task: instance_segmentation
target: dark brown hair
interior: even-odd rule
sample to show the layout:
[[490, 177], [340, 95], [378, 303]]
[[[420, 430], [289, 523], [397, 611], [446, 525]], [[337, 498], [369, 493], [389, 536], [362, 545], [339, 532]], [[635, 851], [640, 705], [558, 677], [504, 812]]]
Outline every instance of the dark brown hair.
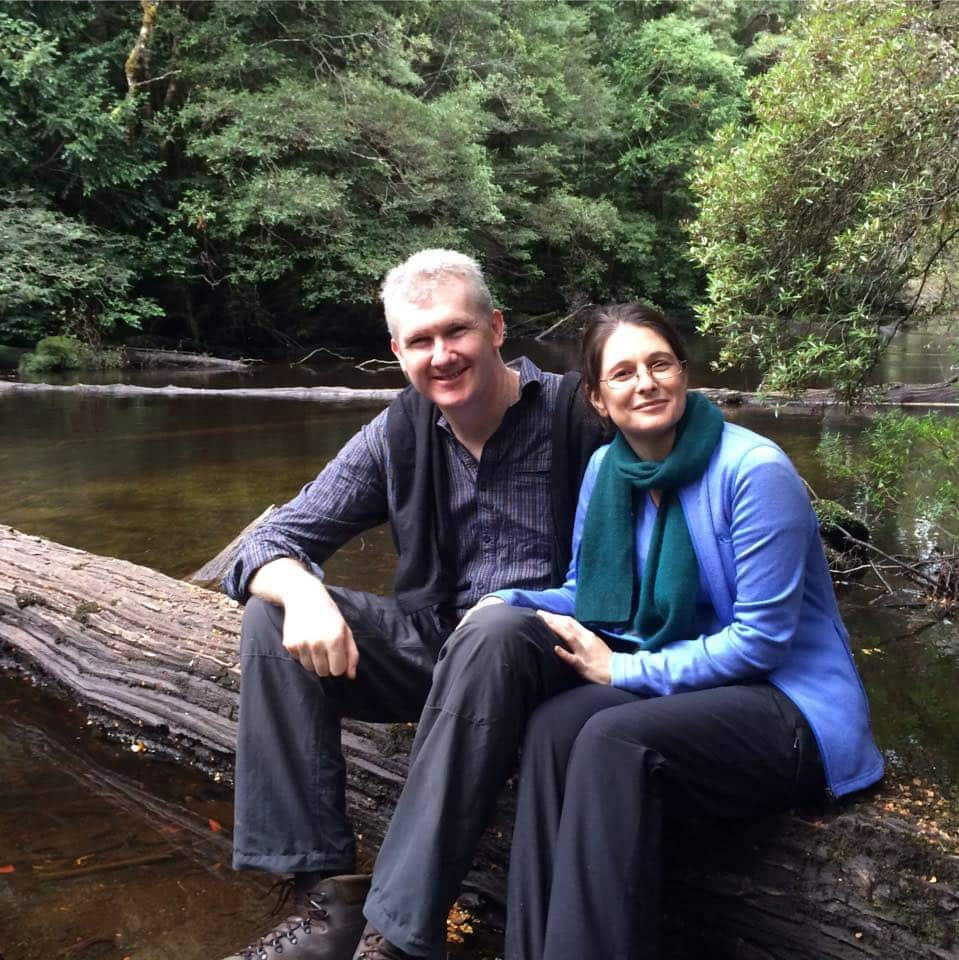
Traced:
[[688, 358], [685, 346], [677, 330], [658, 310], [642, 302], [635, 301], [627, 303], [605, 305], [594, 308], [582, 332], [580, 352], [580, 364], [583, 388], [588, 398], [597, 395], [602, 374], [602, 357], [607, 340], [619, 325], [624, 324], [650, 328], [666, 341], [678, 360], [685, 363]]

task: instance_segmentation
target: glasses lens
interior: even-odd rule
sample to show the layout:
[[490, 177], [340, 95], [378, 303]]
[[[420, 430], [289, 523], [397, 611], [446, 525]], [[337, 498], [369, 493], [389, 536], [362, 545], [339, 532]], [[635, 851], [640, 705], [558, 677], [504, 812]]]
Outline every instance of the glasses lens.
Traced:
[[618, 371], [605, 381], [612, 390], [622, 390], [632, 386], [644, 369], [652, 379], [658, 382], [674, 378], [682, 371], [683, 365], [680, 361], [673, 359], [661, 359], [654, 362], [647, 367], [642, 367], [637, 371]]

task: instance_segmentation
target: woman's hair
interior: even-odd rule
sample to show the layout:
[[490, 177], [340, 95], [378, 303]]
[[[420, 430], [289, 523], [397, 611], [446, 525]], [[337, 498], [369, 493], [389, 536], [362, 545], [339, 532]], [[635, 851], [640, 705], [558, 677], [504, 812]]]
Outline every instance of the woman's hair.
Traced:
[[641, 302], [636, 301], [627, 303], [605, 305], [594, 308], [582, 332], [580, 354], [580, 364], [583, 380], [583, 388], [588, 399], [599, 392], [603, 353], [607, 340], [619, 325], [624, 324], [650, 328], [661, 336], [666, 341], [678, 360], [685, 363], [688, 358], [685, 346], [677, 330], [658, 310]]

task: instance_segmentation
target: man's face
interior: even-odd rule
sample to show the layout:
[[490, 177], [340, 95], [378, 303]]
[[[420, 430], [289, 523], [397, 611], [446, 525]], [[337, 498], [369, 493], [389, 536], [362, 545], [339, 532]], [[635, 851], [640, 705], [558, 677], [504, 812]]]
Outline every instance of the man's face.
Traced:
[[444, 411], [453, 412], [469, 408], [472, 403], [487, 403], [487, 393], [496, 381], [497, 370], [502, 361], [498, 353], [504, 339], [503, 317], [498, 309], [487, 315], [476, 306], [466, 283], [456, 278], [450, 278], [436, 287], [428, 300], [420, 304], [405, 303], [395, 313], [395, 339], [391, 339], [391, 348], [413, 387]]

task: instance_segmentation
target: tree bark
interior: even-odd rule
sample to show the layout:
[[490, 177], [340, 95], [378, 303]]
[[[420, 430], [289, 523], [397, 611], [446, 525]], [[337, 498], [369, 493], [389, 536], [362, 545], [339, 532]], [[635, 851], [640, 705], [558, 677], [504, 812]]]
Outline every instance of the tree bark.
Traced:
[[128, 96], [133, 96], [141, 85], [140, 76], [148, 55], [149, 43], [155, 28], [157, 13], [159, 4], [158, 0], [141, 0], [140, 4], [142, 15], [141, 25], [135, 43], [123, 65], [128, 87]]
[[[935, 790], [913, 781], [888, 780], [871, 796], [813, 811], [796, 812], [746, 825], [677, 824], [667, 835], [668, 868], [665, 895], [668, 957], [677, 960], [730, 957], [752, 960], [860, 960], [866, 958], [955, 960], [959, 952], [959, 813]], [[214, 771], [231, 770], [237, 707], [239, 606], [224, 596], [123, 561], [93, 555], [0, 527], [0, 648], [30, 668], [52, 678], [87, 707], [124, 726], [131, 737]], [[412, 724], [376, 725], [347, 721], [343, 741], [349, 759], [348, 798], [361, 842], [371, 849], [379, 844], [406, 772], [406, 758], [413, 731]], [[502, 897], [513, 811], [513, 784], [508, 785], [478, 852], [467, 885], [496, 898]]]

